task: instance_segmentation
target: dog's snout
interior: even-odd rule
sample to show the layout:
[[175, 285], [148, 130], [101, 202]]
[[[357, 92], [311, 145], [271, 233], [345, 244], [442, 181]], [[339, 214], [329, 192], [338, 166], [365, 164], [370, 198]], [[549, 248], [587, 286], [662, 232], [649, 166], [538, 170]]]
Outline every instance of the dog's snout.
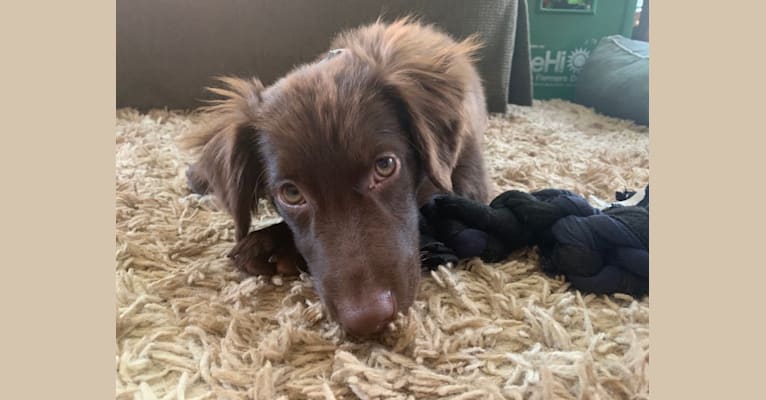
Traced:
[[391, 290], [386, 290], [370, 294], [357, 301], [352, 300], [344, 301], [339, 301], [336, 307], [339, 321], [346, 331], [352, 335], [361, 336], [368, 336], [380, 332], [395, 318], [397, 311], [397, 302]]

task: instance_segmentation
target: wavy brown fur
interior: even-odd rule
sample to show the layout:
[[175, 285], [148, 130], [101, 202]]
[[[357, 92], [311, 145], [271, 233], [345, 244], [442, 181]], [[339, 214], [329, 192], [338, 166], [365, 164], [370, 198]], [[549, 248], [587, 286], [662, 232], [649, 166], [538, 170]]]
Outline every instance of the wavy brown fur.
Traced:
[[[407, 18], [389, 23], [378, 22], [347, 31], [334, 40], [334, 49], [314, 62], [298, 66], [266, 89], [256, 80], [223, 79], [223, 87], [210, 89], [223, 98], [205, 110], [203, 131], [192, 134], [192, 144], [203, 145], [198, 160], [189, 169], [190, 187], [202, 195], [212, 190], [235, 220], [239, 251], [233, 252], [238, 265], [248, 265], [247, 271], [271, 270], [268, 259], [286, 260], [300, 258], [289, 250], [299, 251], [310, 270], [315, 288], [330, 315], [340, 321], [346, 330], [362, 337], [381, 332], [401, 310], [406, 313], [414, 300], [420, 280], [420, 258], [418, 242], [418, 207], [438, 191], [450, 191], [480, 202], [488, 201], [488, 181], [480, 146], [488, 119], [480, 77], [471, 60], [477, 46], [473, 37], [459, 42], [432, 26], [415, 23]], [[296, 246], [285, 246], [286, 252], [257, 257], [245, 256], [265, 253], [256, 240], [246, 240], [252, 212], [260, 197], [272, 200], [289, 227]], [[381, 177], [373, 166], [385, 156], [392, 162], [392, 174]], [[293, 188], [303, 201], [291, 205], [282, 195], [284, 188]]]
[[[242, 275], [231, 268], [225, 256], [234, 241], [234, 224], [226, 213], [216, 209], [209, 196], [189, 195], [183, 173], [189, 156], [176, 147], [174, 139], [195, 127], [196, 117], [159, 111], [144, 115], [131, 110], [120, 110], [117, 122], [116, 386], [118, 399], [326, 399], [358, 398], [440, 399], [648, 399], [649, 329], [649, 302], [620, 296], [598, 297], [569, 290], [564, 282], [540, 274], [534, 253], [522, 253], [494, 266], [472, 261], [469, 268], [441, 269], [423, 281], [413, 312], [376, 343], [346, 340], [337, 324], [327, 320], [308, 279], [269, 280]], [[627, 122], [596, 115], [583, 107], [560, 101], [546, 101], [529, 108], [512, 107], [506, 116], [492, 116], [488, 130], [486, 153], [491, 176], [499, 191], [513, 188], [523, 190], [558, 187], [610, 199], [614, 191], [648, 184], [648, 136], [645, 130]], [[268, 208], [255, 223], [262, 226], [276, 217]]]

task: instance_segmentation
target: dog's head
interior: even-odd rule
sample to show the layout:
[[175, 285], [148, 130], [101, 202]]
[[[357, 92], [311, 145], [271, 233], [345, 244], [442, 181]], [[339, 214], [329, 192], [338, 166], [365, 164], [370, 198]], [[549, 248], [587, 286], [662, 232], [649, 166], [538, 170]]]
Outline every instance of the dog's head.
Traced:
[[362, 335], [377, 332], [413, 303], [420, 278], [417, 192], [424, 183], [443, 191], [451, 191], [451, 172], [459, 139], [450, 133], [459, 131], [465, 86], [456, 62], [476, 48], [471, 42], [453, 43], [436, 57], [419, 54], [422, 44], [407, 43], [408, 37], [399, 37], [396, 49], [379, 49], [383, 29], [355, 32], [352, 40], [341, 41], [345, 47], [320, 61], [296, 69], [267, 89], [255, 80], [224, 79], [227, 87], [213, 90], [225, 98], [209, 109], [213, 117], [212, 130], [220, 133], [208, 141], [208, 158], [219, 157], [222, 168], [210, 182], [237, 222], [238, 238], [248, 232], [250, 213], [259, 197], [270, 198], [294, 234], [296, 246], [307, 262], [317, 290], [327, 310], [351, 333]]

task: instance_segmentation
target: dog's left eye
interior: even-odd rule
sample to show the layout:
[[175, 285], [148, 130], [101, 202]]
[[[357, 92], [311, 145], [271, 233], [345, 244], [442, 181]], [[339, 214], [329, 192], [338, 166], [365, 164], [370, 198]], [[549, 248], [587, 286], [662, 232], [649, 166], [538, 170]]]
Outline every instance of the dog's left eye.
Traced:
[[384, 156], [377, 159], [375, 163], [375, 169], [376, 175], [380, 178], [387, 178], [394, 174], [397, 167], [397, 163], [396, 159], [392, 156]]

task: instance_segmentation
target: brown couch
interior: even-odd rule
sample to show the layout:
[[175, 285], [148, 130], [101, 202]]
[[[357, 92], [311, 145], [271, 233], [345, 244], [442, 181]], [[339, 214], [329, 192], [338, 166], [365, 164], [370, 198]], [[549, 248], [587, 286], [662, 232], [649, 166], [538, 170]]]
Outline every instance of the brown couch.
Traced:
[[489, 110], [495, 112], [505, 112], [507, 102], [528, 105], [532, 101], [527, 20], [527, 4], [525, 0], [386, 0], [278, 0], [117, 0], [117, 107], [189, 109], [197, 107], [206, 95], [203, 88], [211, 84], [211, 76], [222, 75], [257, 76], [267, 85], [297, 65], [309, 61], [327, 49], [331, 38], [339, 31], [373, 21], [381, 14], [387, 19], [411, 13], [419, 15], [426, 21], [435, 23], [459, 39], [477, 31], [485, 44], [478, 67], [485, 85]]

